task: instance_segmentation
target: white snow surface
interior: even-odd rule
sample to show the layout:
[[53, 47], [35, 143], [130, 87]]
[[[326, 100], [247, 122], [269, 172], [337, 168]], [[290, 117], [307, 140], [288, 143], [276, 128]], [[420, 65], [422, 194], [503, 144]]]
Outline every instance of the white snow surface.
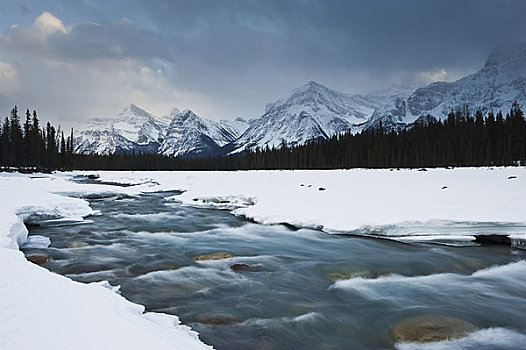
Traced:
[[94, 213], [85, 200], [63, 196], [55, 193], [77, 194], [77, 198], [89, 193], [121, 192], [131, 195], [147, 189], [151, 184], [145, 183], [128, 189], [101, 185], [79, 185], [66, 180], [71, 174], [33, 176], [0, 173], [0, 191], [2, 198], [0, 207], [0, 349], [180, 349], [213, 349], [202, 343], [190, 328], [181, 324], [176, 316], [156, 313], [144, 313], [144, 307], [128, 301], [108, 288], [107, 284], [85, 284], [76, 282], [28, 262], [18, 249], [27, 239], [27, 231], [23, 220], [35, 220], [41, 218], [59, 218], [77, 220]]
[[[466, 241], [473, 237], [473, 227], [500, 224], [519, 225], [513, 235], [519, 237], [526, 235], [526, 168], [522, 167], [504, 168], [471, 168], [414, 170], [366, 169], [311, 171], [261, 171], [227, 172], [186, 171], [182, 172], [97, 172], [103, 180], [128, 183], [142, 183], [149, 180], [159, 184], [150, 188], [151, 190], [178, 189], [186, 192], [170, 198], [188, 205], [227, 209], [263, 224], [288, 223], [299, 227], [316, 228], [331, 233], [345, 232], [382, 234], [390, 238], [406, 241], [442, 241], [448, 238], [459, 241]], [[466, 226], [467, 230], [458, 229]], [[512, 175], [517, 178], [508, 179]]]

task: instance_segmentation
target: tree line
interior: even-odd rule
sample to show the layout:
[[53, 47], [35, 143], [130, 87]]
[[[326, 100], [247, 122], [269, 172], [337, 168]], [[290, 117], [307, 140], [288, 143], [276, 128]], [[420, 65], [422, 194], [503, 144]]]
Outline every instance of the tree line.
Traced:
[[313, 140], [304, 145], [292, 147], [282, 147], [276, 150], [268, 149], [247, 152], [244, 158], [245, 168], [270, 169], [274, 168], [297, 169], [322, 169], [345, 168], [403, 168], [461, 166], [499, 166], [526, 165], [526, 123], [523, 112], [515, 102], [505, 117], [500, 111], [496, 114], [490, 112], [485, 118], [480, 110], [472, 116], [467, 108], [461, 111], [451, 111], [445, 120], [437, 120], [429, 115], [416, 121], [412, 127], [399, 130], [388, 130], [382, 127], [367, 129], [355, 135], [348, 133], [337, 135], [325, 140]]
[[1, 151], [0, 166], [31, 166], [44, 169], [115, 170], [238, 170], [261, 169], [304, 169], [367, 168], [407, 168], [459, 166], [499, 166], [526, 165], [526, 121], [518, 103], [514, 103], [507, 115], [490, 112], [485, 116], [478, 110], [473, 116], [467, 107], [463, 110], [451, 111], [445, 120], [438, 120], [429, 115], [416, 121], [411, 127], [398, 130], [379, 127], [365, 130], [356, 134], [348, 132], [325, 139], [311, 140], [304, 145], [290, 146], [283, 140], [281, 147], [247, 150], [236, 155], [201, 158], [176, 158], [153, 154], [93, 155], [73, 154], [73, 133], [66, 140], [62, 132], [57, 132], [48, 122], [45, 129], [39, 129], [35, 111], [30, 121], [27, 110], [24, 128], [17, 127], [16, 107], [11, 113], [11, 118], [6, 120], [0, 131]]
[[73, 128], [71, 134], [66, 138], [60, 128], [56, 129], [51, 123], [47, 122], [42, 128], [35, 109], [32, 114], [29, 109], [26, 110], [24, 122], [22, 124], [19, 115], [18, 108], [15, 106], [0, 126], [0, 166], [7, 168], [16, 168], [20, 170], [41, 170], [46, 171], [60, 169], [71, 169], [73, 165]]

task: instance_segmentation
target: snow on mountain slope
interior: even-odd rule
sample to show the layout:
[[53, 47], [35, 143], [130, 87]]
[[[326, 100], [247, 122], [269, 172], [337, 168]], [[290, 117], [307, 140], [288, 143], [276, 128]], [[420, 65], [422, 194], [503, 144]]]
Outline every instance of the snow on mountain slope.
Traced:
[[116, 153], [126, 153], [130, 152], [135, 148], [135, 144], [118, 133], [110, 126], [106, 129], [106, 121], [99, 121], [94, 119], [90, 121], [86, 122], [86, 129], [79, 131], [75, 136], [75, 153], [84, 154], [100, 154], [104, 155]]
[[201, 156], [241, 152], [246, 148], [281, 147], [283, 140], [288, 146], [302, 144], [312, 139], [324, 138], [350, 130], [354, 133], [371, 127], [404, 128], [429, 114], [438, 119], [444, 119], [451, 110], [458, 110], [467, 105], [471, 111], [508, 111], [515, 100], [526, 107], [526, 42], [511, 46], [495, 48], [480, 71], [453, 82], [436, 82], [412, 92], [398, 89], [385, 90], [363, 96], [337, 92], [313, 81], [293, 91], [289, 97], [280, 99], [267, 105], [265, 112], [260, 118], [247, 121], [241, 118], [216, 122], [202, 118], [189, 111], [181, 113], [176, 108], [168, 117], [156, 118], [133, 104], [113, 119], [96, 119], [86, 122], [86, 126], [77, 136], [76, 153], [123, 153], [133, 151], [158, 152], [168, 156]]
[[207, 156], [221, 154], [221, 148], [234, 140], [239, 133], [235, 125], [226, 127], [220, 122], [215, 122], [198, 116], [190, 110], [186, 110], [182, 112], [175, 114], [167, 130], [166, 136], [159, 149], [159, 153], [167, 156], [182, 157]]
[[232, 120], [228, 120], [224, 119], [219, 121], [220, 126], [222, 127], [231, 133], [234, 137], [236, 139], [240, 136], [246, 131], [253, 121], [254, 120], [245, 120], [245, 119], [241, 117], [237, 117], [236, 119]]
[[234, 142], [233, 153], [241, 151], [247, 147], [278, 147], [284, 141], [289, 145], [302, 144], [312, 139], [331, 136], [337, 133], [345, 132], [357, 125], [366, 122], [377, 107], [375, 103], [362, 96], [346, 94], [334, 91], [318, 83], [312, 81], [293, 91], [289, 97], [267, 105], [265, 113], [262, 117], [254, 121], [239, 139]]
[[488, 58], [483, 68], [472, 74], [453, 82], [436, 82], [415, 91], [407, 98], [398, 97], [376, 110], [367, 126], [378, 126], [381, 120], [383, 126], [389, 127], [399, 125], [406, 125], [412, 123], [417, 119], [428, 114], [438, 119], [445, 119], [448, 113], [454, 110], [463, 109], [466, 105], [473, 114], [477, 109], [485, 113], [492, 111], [496, 112], [500, 110], [505, 114], [510, 108], [512, 103], [516, 100], [522, 105], [526, 105], [526, 43], [511, 45], [494, 49]]
[[133, 151], [139, 151], [155, 153], [158, 147], [164, 139], [164, 132], [169, 122], [164, 119], [155, 117], [132, 103], [114, 118], [97, 118], [86, 121], [84, 127], [79, 131], [75, 137], [75, 152], [83, 154], [98, 153], [98, 154], [129, 153]]
[[437, 118], [444, 118], [453, 109], [458, 109], [465, 105], [469, 106], [470, 110], [474, 111], [479, 109], [485, 112], [502, 110], [504, 113], [508, 111], [515, 100], [522, 104], [526, 103], [526, 42], [518, 45], [497, 48], [493, 50], [482, 69], [475, 73], [451, 83], [435, 83], [421, 89], [416, 90], [408, 99], [408, 107], [412, 115], [418, 116], [429, 113]]

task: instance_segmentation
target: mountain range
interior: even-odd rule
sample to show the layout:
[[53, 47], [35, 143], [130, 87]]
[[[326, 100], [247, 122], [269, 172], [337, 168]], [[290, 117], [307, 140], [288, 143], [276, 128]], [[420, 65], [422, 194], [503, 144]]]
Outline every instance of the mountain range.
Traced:
[[199, 116], [189, 110], [181, 112], [175, 108], [168, 116], [156, 117], [133, 104], [129, 106], [113, 118], [96, 118], [87, 121], [75, 137], [75, 152], [85, 154], [96, 153], [101, 154], [141, 152], [162, 154], [168, 156], [191, 157], [232, 154], [251, 148], [279, 147], [284, 143], [289, 146], [303, 144], [309, 140], [330, 137], [335, 134], [350, 131], [354, 133], [372, 127], [401, 128], [410, 127], [415, 121], [428, 115], [443, 120], [451, 110], [463, 109], [467, 105], [471, 111], [508, 111], [515, 100], [524, 106], [526, 102], [526, 42], [511, 46], [495, 48], [479, 71], [453, 82], [435, 82], [412, 92], [403, 90], [387, 90], [364, 95], [341, 93], [313, 81], [291, 92], [289, 96], [268, 104], [263, 115], [256, 119], [247, 120], [243, 119], [213, 121]]

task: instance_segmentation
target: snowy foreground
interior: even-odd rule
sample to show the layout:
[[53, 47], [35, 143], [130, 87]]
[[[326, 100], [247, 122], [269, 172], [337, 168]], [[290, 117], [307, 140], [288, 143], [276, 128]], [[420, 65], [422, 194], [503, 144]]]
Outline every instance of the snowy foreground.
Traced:
[[122, 192], [133, 194], [146, 190], [148, 186], [137, 186], [128, 191], [112, 186], [78, 185], [65, 180], [63, 175], [52, 176], [46, 175], [42, 178], [9, 174], [0, 174], [0, 191], [2, 198], [0, 205], [0, 349], [179, 349], [183, 350], [212, 349], [199, 340], [196, 333], [186, 326], [180, 325], [177, 317], [158, 313], [144, 313], [144, 307], [130, 302], [111, 290], [106, 283], [83, 284], [75, 282], [28, 262], [18, 247], [26, 241], [27, 232], [22, 220], [48, 218], [62, 218], [70, 220], [81, 220], [88, 215], [95, 214], [85, 200], [53, 194], [59, 192], [80, 197], [88, 193]]
[[[95, 348], [122, 349], [211, 349], [198, 340], [197, 334], [179, 323], [178, 317], [156, 313], [144, 313], [144, 307], [129, 302], [113, 291], [107, 283], [87, 284], [77, 283], [28, 262], [18, 248], [27, 241], [27, 230], [23, 223], [45, 219], [80, 221], [94, 213], [84, 198], [91, 194], [121, 193], [130, 195], [165, 190], [182, 190], [186, 192], [170, 198], [188, 205], [226, 209], [264, 224], [288, 223], [296, 226], [318, 228], [330, 233], [349, 232], [357, 234], [382, 234], [390, 238], [409, 241], [442, 239], [471, 240], [473, 228], [503, 224], [517, 227], [513, 234], [524, 237], [526, 220], [526, 168], [471, 169], [432, 169], [428, 171], [406, 170], [286, 171], [214, 172], [81, 172], [38, 175], [0, 174], [0, 295], [0, 349], [26, 349], [34, 347], [41, 349]], [[70, 181], [75, 175], [98, 174], [101, 182], [119, 182], [135, 185], [130, 187], [78, 184]], [[464, 232], [460, 227], [468, 227]]]

